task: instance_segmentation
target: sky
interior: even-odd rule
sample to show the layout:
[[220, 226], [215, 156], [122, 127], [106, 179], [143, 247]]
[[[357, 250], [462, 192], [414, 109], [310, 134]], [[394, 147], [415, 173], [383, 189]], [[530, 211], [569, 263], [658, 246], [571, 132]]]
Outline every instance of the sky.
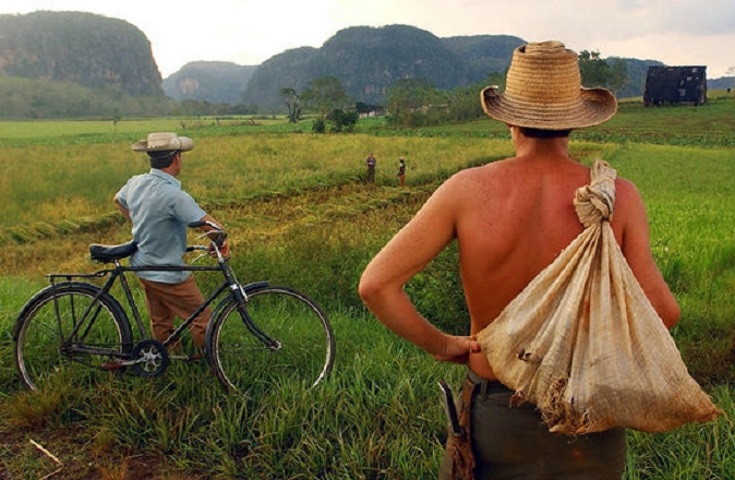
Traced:
[[614, 56], [660, 61], [667, 65], [705, 65], [710, 79], [732, 74], [735, 68], [735, 6], [732, 0], [369, 0], [209, 0], [190, 2], [162, 0], [0, 0], [0, 14], [23, 14], [39, 10], [90, 12], [127, 21], [142, 31], [150, 41], [154, 58], [164, 79], [191, 61], [228, 61], [243, 65], [257, 65], [286, 50], [306, 46], [318, 48], [340, 30], [354, 26], [378, 27], [396, 24], [411, 25], [430, 32], [440, 38], [469, 35], [513, 35], [528, 41], [560, 40], [575, 51], [598, 51], [603, 58]]

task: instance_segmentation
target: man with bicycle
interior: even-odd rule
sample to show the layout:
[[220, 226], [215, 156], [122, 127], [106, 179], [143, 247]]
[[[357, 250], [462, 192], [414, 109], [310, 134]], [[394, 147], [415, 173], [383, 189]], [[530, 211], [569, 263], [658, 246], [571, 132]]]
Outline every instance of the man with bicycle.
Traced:
[[[137, 245], [137, 249], [130, 259], [130, 266], [160, 266], [165, 265], [184, 266], [183, 258], [187, 245], [187, 225], [197, 221], [207, 221], [217, 225], [221, 225], [206, 213], [189, 194], [182, 190], [181, 183], [177, 178], [182, 168], [182, 152], [189, 151], [194, 147], [192, 139], [167, 132], [150, 133], [146, 139], [132, 144], [132, 150], [147, 153], [151, 168], [149, 172], [130, 178], [114, 197], [114, 201], [120, 211], [132, 224], [133, 239]], [[153, 337], [162, 343], [174, 330], [173, 317], [186, 318], [204, 303], [204, 298], [189, 271], [141, 271], [136, 272], [144, 289]], [[206, 326], [211, 316], [211, 310], [206, 307], [190, 326], [194, 347], [199, 353], [204, 347]], [[226, 256], [230, 255], [227, 243], [223, 240], [219, 251]], [[204, 225], [205, 230], [212, 228]]]

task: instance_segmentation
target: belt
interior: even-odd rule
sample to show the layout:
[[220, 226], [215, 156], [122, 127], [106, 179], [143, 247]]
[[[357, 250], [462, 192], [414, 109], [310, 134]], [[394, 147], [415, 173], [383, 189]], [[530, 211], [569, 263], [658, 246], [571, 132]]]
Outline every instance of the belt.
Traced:
[[497, 380], [490, 380], [480, 376], [471, 370], [468, 370], [467, 378], [475, 385], [475, 388], [479, 388], [480, 393], [483, 397], [487, 394], [492, 393], [513, 393], [511, 390]]

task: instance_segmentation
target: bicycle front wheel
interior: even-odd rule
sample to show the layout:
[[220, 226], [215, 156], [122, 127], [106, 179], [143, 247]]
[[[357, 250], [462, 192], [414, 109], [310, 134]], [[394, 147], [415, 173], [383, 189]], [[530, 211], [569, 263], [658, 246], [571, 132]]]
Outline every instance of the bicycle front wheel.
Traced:
[[228, 302], [214, 318], [207, 336], [207, 349], [211, 365], [221, 383], [229, 390], [243, 391], [265, 385], [292, 384], [315, 386], [330, 373], [334, 361], [335, 343], [332, 328], [324, 312], [307, 296], [291, 288], [274, 286], [263, 286], [246, 290], [247, 298], [244, 310], [234, 299]]
[[126, 316], [119, 303], [106, 293], [95, 299], [100, 289], [95, 285], [70, 281], [43, 289], [26, 304], [18, 317], [14, 333], [16, 364], [22, 380], [29, 389], [37, 390], [47, 383], [60, 382], [72, 384], [97, 380], [100, 375], [110, 375], [101, 371], [116, 360], [120, 360], [125, 352], [130, 352], [132, 341], [132, 332]]

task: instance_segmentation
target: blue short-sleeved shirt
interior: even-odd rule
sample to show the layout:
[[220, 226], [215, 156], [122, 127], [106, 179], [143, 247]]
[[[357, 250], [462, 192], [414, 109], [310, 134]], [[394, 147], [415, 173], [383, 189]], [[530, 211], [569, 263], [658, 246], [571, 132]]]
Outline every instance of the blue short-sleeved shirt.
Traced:
[[[181, 182], [171, 175], [158, 169], [151, 169], [149, 173], [135, 176], [129, 179], [116, 195], [117, 200], [129, 211], [133, 223], [132, 234], [138, 248], [129, 261], [132, 266], [157, 265], [185, 265], [182, 258], [187, 245], [187, 225], [203, 218], [207, 214], [193, 199], [190, 195], [181, 189]], [[142, 279], [165, 283], [180, 283], [189, 276], [191, 272], [137, 272]]]

